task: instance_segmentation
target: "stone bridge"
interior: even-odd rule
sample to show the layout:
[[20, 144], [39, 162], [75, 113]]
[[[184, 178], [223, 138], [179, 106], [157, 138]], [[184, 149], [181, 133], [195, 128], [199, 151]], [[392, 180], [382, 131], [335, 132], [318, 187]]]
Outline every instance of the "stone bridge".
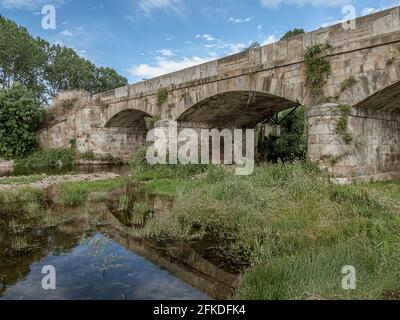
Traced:
[[[340, 24], [318, 30], [275, 43], [223, 58], [170, 74], [93, 96], [91, 107], [80, 111], [82, 119], [73, 125], [82, 127], [78, 136], [78, 148], [81, 152], [90, 150], [100, 154], [109, 153], [129, 157], [145, 142], [146, 130], [145, 117], [176, 120], [181, 128], [254, 128], [257, 124], [281, 111], [301, 105], [307, 106], [308, 142], [308, 155], [310, 159], [329, 169], [339, 181], [358, 179], [362, 180], [399, 178], [400, 171], [400, 7], [391, 9], [356, 19], [355, 29], [345, 28]], [[330, 43], [325, 56], [332, 70], [328, 77], [321, 96], [316, 97], [306, 82], [306, 72], [305, 55], [308, 48], [320, 43]], [[41, 145], [46, 146], [53, 140], [55, 127], [40, 134]], [[344, 118], [349, 127], [345, 137], [338, 129], [338, 124]]]

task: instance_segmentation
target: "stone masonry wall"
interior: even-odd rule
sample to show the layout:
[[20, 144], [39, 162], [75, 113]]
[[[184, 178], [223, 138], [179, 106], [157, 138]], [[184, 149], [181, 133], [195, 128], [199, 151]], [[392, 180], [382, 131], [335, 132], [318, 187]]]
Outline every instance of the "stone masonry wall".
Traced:
[[100, 121], [98, 118], [99, 112], [98, 107], [91, 106], [78, 111], [77, 113], [71, 114], [52, 127], [41, 131], [37, 134], [37, 138], [39, 146], [44, 149], [61, 148], [70, 148], [75, 142], [77, 154], [82, 154], [88, 152], [92, 152], [99, 157], [111, 155], [116, 158], [120, 158], [128, 161], [136, 151], [144, 144], [146, 137], [146, 132], [132, 128], [104, 128], [99, 125]]
[[352, 142], [346, 144], [341, 135], [336, 133], [337, 124], [341, 116], [338, 104], [324, 104], [311, 108], [308, 112], [308, 141], [309, 147], [308, 151], [310, 160], [317, 162], [320, 166], [329, 170], [337, 183], [346, 183], [354, 181], [400, 179], [400, 115], [352, 108], [348, 117], [349, 123], [348, 128], [352, 138]]

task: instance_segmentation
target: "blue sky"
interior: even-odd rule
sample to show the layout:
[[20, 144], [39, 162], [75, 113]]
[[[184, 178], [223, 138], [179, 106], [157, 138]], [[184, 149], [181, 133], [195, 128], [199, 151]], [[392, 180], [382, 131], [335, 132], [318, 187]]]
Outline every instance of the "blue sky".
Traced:
[[[342, 13], [342, 8], [347, 5], [353, 5], [357, 16], [400, 5], [400, 1], [388, 0], [102, 0], [0, 0], [0, 13], [26, 27], [31, 34], [47, 39], [50, 43], [59, 43], [73, 48], [80, 54], [98, 65], [109, 66], [115, 69], [132, 83], [177, 70], [240, 51], [252, 41], [257, 41], [263, 44], [276, 41], [287, 31], [296, 27], [303, 27], [307, 32], [341, 20], [347, 15]], [[42, 17], [41, 10], [43, 6], [50, 4], [55, 5], [57, 17], [56, 30], [44, 30], [41, 26]]]

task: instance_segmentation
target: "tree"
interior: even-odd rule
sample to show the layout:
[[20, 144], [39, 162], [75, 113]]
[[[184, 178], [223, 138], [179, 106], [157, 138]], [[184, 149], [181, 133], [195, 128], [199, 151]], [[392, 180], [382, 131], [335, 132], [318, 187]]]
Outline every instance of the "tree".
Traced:
[[21, 157], [27, 154], [34, 148], [36, 140], [34, 133], [43, 117], [44, 112], [37, 101], [33, 93], [29, 91], [23, 86], [19, 84], [14, 84], [8, 89], [0, 90], [0, 156], [7, 157]]
[[47, 60], [44, 46], [45, 42], [40, 39], [35, 39], [29, 34], [25, 28], [19, 26], [12, 21], [7, 19], [0, 15], [0, 89], [7, 89], [17, 82], [25, 86], [30, 89], [37, 99], [44, 100], [44, 95], [45, 87], [43, 79], [43, 67]]
[[271, 136], [265, 139], [261, 143], [260, 150], [263, 155], [267, 157], [268, 161], [275, 162], [279, 160], [285, 161], [289, 161], [297, 159], [304, 159], [306, 154], [307, 149], [306, 136], [304, 130], [304, 107], [301, 107], [293, 112], [290, 110], [281, 112], [278, 116], [277, 119], [281, 126], [281, 135], [278, 137], [273, 137]]
[[250, 45], [243, 50], [243, 52], [247, 52], [253, 49], [261, 46], [261, 44], [259, 42], [255, 41], [253, 41]]
[[114, 69], [106, 67], [107, 68], [101, 67], [95, 69], [95, 77], [96, 81], [93, 86], [92, 90], [94, 94], [95, 93], [104, 92], [109, 90], [127, 85], [128, 83], [127, 79], [119, 75]]
[[35, 38], [30, 35], [26, 29], [18, 25], [14, 22], [0, 15], [0, 89], [8, 89], [15, 83], [20, 83], [33, 93], [39, 102], [44, 103], [62, 91], [75, 90], [83, 90], [93, 94], [117, 88], [128, 84], [127, 79], [121, 76], [114, 70], [110, 68], [98, 67], [91, 62], [81, 57], [71, 48], [64, 47], [57, 45], [51, 45], [46, 41], [40, 38]]
[[305, 33], [304, 29], [300, 28], [296, 28], [294, 29], [289, 31], [281, 38], [281, 42], [282, 40], [286, 40], [288, 39]]

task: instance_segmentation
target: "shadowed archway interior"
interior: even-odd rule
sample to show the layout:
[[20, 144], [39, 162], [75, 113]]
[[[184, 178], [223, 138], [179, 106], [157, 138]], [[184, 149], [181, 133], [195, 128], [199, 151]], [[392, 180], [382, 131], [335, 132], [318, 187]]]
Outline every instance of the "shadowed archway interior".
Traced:
[[380, 111], [389, 113], [394, 114], [400, 114], [400, 82], [397, 82], [392, 85], [372, 95], [371, 96], [355, 105], [355, 107], [359, 108], [363, 110], [374, 111]]
[[146, 125], [145, 118], [152, 117], [144, 112], [139, 110], [133, 109], [128, 109], [122, 111], [115, 115], [109, 120], [105, 126], [106, 128], [110, 128], [114, 127], [117, 128], [132, 128], [140, 130], [146, 130]]
[[276, 96], [261, 92], [236, 91], [219, 94], [204, 100], [193, 106], [186, 111], [178, 118], [178, 122], [199, 123], [210, 124], [216, 127], [235, 128], [253, 128], [264, 119], [274, 115], [284, 110], [299, 106], [300, 102], [294, 102], [281, 97]]

